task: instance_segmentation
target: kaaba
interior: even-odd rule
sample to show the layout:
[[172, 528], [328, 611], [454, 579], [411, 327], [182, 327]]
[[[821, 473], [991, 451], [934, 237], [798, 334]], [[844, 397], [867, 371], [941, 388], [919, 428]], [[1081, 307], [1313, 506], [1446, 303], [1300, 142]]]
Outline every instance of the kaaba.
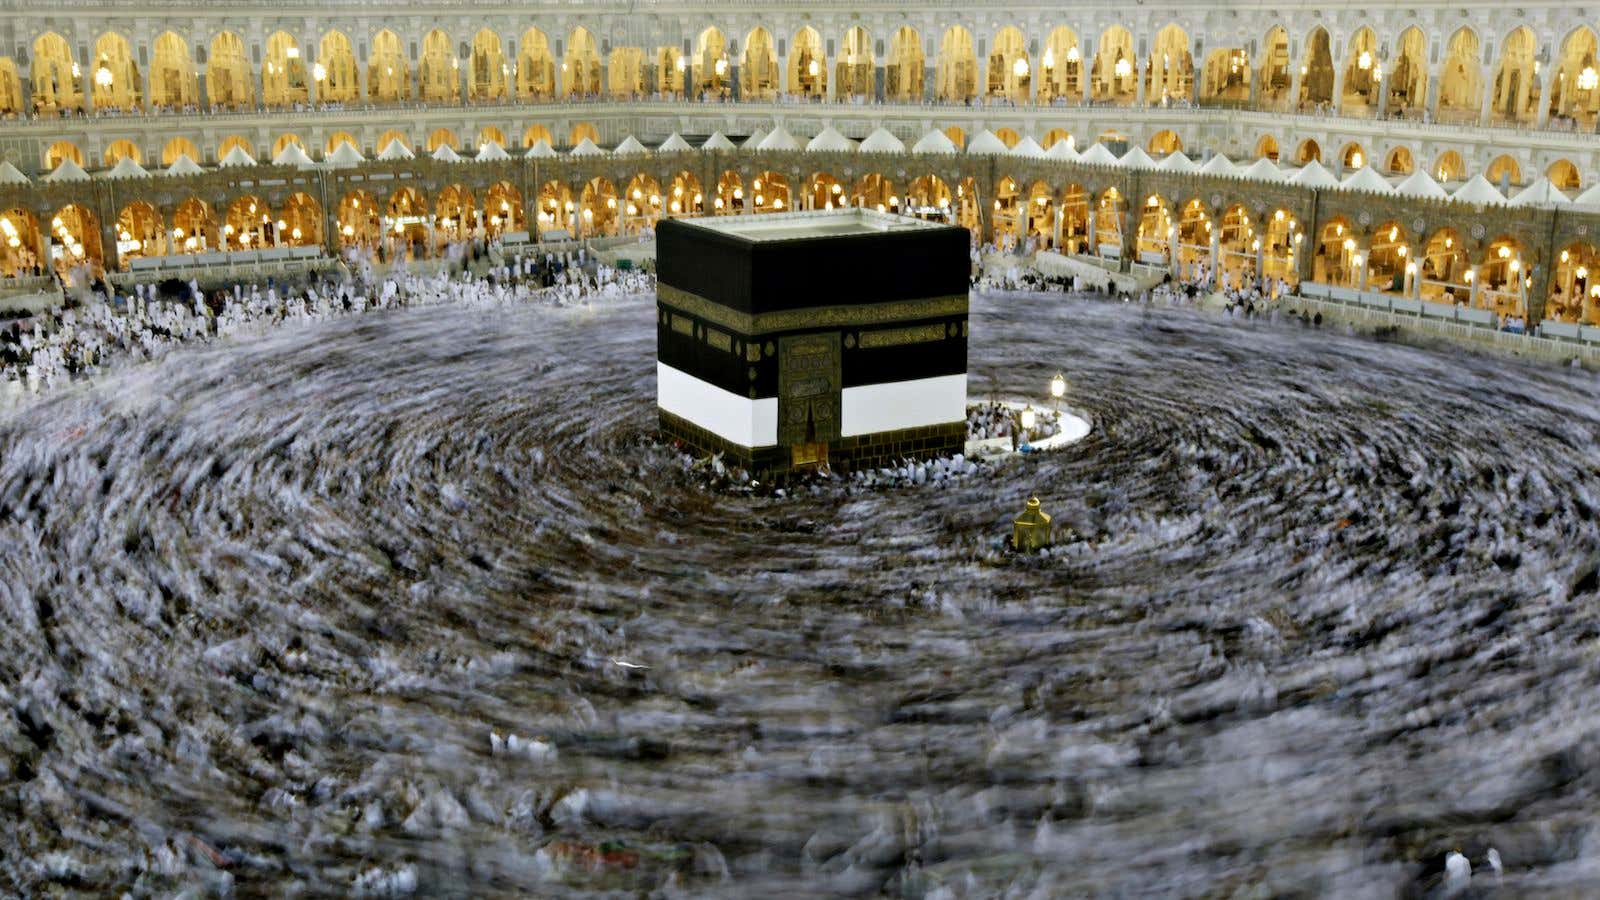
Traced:
[[754, 473], [772, 475], [824, 465], [842, 471], [961, 451], [965, 441], [969, 263], [969, 234], [967, 229], [860, 208], [660, 221], [657, 227], [659, 424], [662, 434], [706, 454], [720, 453]]

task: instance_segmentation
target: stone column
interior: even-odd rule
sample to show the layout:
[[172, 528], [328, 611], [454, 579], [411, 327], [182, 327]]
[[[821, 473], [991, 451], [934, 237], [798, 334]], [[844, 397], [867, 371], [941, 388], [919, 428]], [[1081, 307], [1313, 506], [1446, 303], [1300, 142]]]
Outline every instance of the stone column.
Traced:
[[1152, 60], [1148, 59], [1145, 62], [1148, 68], [1142, 67], [1135, 61], [1134, 73], [1136, 84], [1136, 94], [1135, 105], [1141, 107], [1146, 106], [1146, 79], [1153, 77], [1153, 69]]
[[1339, 113], [1344, 113], [1344, 92], [1345, 66], [1339, 66], [1336, 61], [1330, 103], [1333, 110]]
[[1087, 218], [1086, 251], [1088, 255], [1098, 257], [1097, 222], [1097, 212], [1092, 199]]
[[1302, 81], [1301, 67], [1293, 65], [1291, 54], [1291, 81], [1288, 100], [1288, 108], [1292, 110], [1297, 108], [1300, 100]]
[[1377, 79], [1376, 89], [1377, 93], [1376, 117], [1382, 119], [1386, 113], [1390, 81], [1393, 76], [1392, 71], [1385, 71], [1381, 78]]
[[1490, 120], [1491, 113], [1493, 108], [1494, 86], [1491, 73], [1484, 75], [1479, 83], [1483, 85], [1478, 124], [1487, 124]]
[[1208, 279], [1208, 287], [1214, 291], [1220, 282], [1221, 275], [1220, 254], [1220, 229], [1214, 226], [1209, 238], [1209, 257], [1210, 275]]
[[1424, 110], [1428, 118], [1433, 121], [1438, 121], [1439, 116], [1440, 86], [1440, 78], [1443, 72], [1438, 73], [1431, 73], [1425, 95]]
[[1547, 71], [1542, 83], [1540, 97], [1536, 111], [1536, 126], [1542, 128], [1547, 125], [1549, 116], [1549, 109], [1556, 80], [1556, 72]]
[[1469, 306], [1475, 309], [1479, 307], [1480, 303], [1480, 278], [1477, 271], [1478, 267], [1469, 263], [1467, 270], [1472, 276], [1470, 291]]

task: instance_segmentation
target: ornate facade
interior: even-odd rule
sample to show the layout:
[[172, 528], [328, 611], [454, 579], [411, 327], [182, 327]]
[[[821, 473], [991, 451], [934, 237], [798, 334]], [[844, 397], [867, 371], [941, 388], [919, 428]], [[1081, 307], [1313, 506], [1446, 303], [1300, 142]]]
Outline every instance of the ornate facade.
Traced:
[[[71, 2], [13, 10], [0, 29], [0, 155], [36, 181], [0, 187], [0, 274], [25, 275], [57, 245], [116, 270], [138, 256], [270, 246], [389, 242], [418, 253], [465, 229], [606, 234], [648, 228], [655, 216], [852, 202], [910, 211], [947, 209], [983, 234], [1029, 234], [1046, 244], [1132, 263], [1182, 266], [1206, 258], [1224, 269], [1359, 286], [1571, 320], [1600, 317], [1589, 283], [1600, 211], [1577, 207], [1497, 207], [997, 155], [913, 156], [732, 151], [443, 163], [420, 157], [446, 144], [470, 156], [480, 144], [614, 144], [629, 134], [655, 144], [672, 133], [745, 135], [777, 123], [804, 137], [830, 126], [858, 139], [880, 125], [908, 143], [937, 128], [959, 143], [987, 129], [1010, 145], [1028, 137], [1047, 147], [1061, 139], [1246, 161], [1263, 156], [1291, 165], [1317, 160], [1339, 173], [1368, 166], [1395, 176], [1422, 169], [1448, 185], [1478, 174], [1510, 190], [1543, 177], [1570, 195], [1592, 186], [1600, 172], [1600, 91], [1594, 25], [1581, 7], [1321, 6], [1313, 11], [1234, 3], [1225, 9], [1095, 3], [1070, 9], [1025, 1], [991, 13], [941, 2], [692, 6], [674, 2], [503, 5], [179, 5]], [[346, 141], [370, 157], [395, 140], [420, 158], [322, 170], [261, 166], [148, 179], [45, 183], [36, 178], [68, 159], [92, 171], [128, 158], [156, 170], [186, 156], [209, 167], [235, 147], [266, 161], [293, 143], [319, 159]]]

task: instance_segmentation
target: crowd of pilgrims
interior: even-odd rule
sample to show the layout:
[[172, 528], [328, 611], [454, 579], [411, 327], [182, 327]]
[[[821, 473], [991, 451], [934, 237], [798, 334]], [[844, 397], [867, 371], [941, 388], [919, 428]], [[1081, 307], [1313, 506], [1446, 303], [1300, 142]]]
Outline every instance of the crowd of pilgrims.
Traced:
[[102, 281], [61, 308], [0, 324], [0, 389], [13, 394], [22, 387], [49, 386], [95, 370], [116, 359], [148, 359], [177, 344], [214, 339], [281, 324], [319, 320], [366, 311], [444, 304], [487, 306], [532, 303], [563, 305], [652, 291], [656, 283], [652, 272], [611, 267], [598, 261], [584, 249], [516, 253], [481, 241], [453, 245], [438, 271], [414, 271], [400, 265], [379, 274], [370, 254], [359, 249], [347, 250], [336, 269], [312, 273], [297, 279], [204, 290], [194, 281], [135, 285], [131, 293], [114, 292]]

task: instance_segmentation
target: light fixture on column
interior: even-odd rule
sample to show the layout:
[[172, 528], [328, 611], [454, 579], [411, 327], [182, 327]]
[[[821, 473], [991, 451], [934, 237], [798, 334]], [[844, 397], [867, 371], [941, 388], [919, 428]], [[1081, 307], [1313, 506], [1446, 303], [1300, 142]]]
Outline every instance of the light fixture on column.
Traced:
[[94, 77], [95, 84], [104, 89], [109, 89], [114, 81], [114, 76], [110, 69], [103, 65], [96, 69]]
[[313, 79], [319, 83], [327, 79], [327, 71], [324, 65], [320, 62], [313, 65]]
[[1592, 66], [1587, 66], [1579, 74], [1577, 78], [1577, 85], [1579, 89], [1587, 91], [1593, 90], [1600, 85], [1600, 73]]
[[1020, 79], [1026, 77], [1029, 73], [1029, 66], [1026, 59], [1019, 57], [1013, 64], [1012, 69], [1014, 76]]

